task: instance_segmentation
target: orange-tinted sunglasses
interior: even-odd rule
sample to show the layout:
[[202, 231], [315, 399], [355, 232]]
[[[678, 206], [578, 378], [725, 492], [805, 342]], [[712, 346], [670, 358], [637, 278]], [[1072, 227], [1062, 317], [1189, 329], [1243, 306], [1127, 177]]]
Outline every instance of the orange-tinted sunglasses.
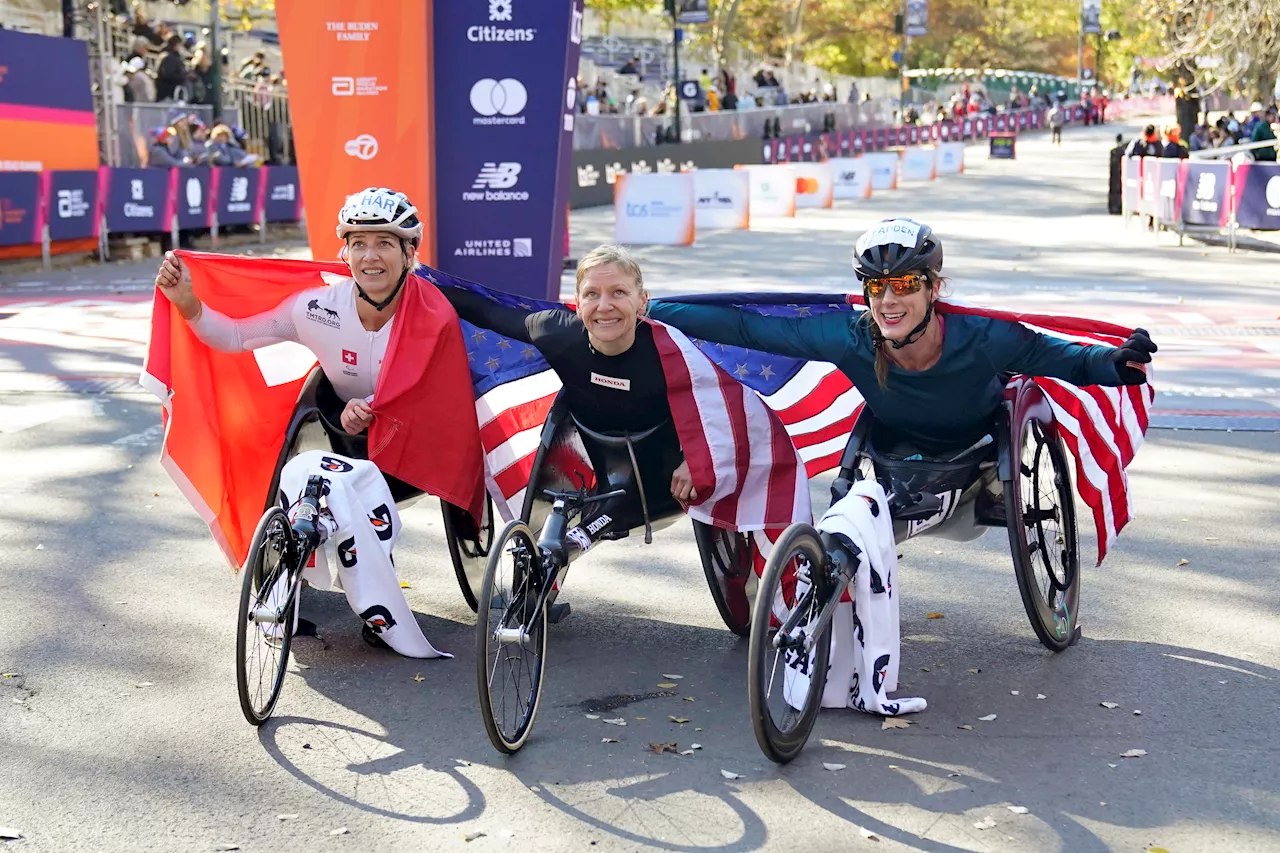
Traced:
[[865, 294], [869, 297], [878, 298], [884, 295], [886, 289], [892, 289], [895, 295], [902, 296], [918, 292], [924, 285], [927, 280], [924, 276], [916, 275], [905, 275], [901, 276], [880, 278], [869, 278], [864, 281]]

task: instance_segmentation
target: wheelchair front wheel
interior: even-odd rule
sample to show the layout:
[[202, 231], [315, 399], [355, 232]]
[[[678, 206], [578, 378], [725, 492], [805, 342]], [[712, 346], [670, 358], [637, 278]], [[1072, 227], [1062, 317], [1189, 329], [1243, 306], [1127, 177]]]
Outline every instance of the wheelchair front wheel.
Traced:
[[474, 612], [478, 610], [479, 590], [484, 580], [495, 532], [492, 500], [486, 492], [479, 531], [467, 511], [441, 499], [441, 506], [445, 532], [451, 559], [460, 589], [467, 604]]
[[802, 637], [806, 626], [813, 624], [835, 592], [825, 570], [827, 559], [816, 529], [807, 524], [799, 523], [790, 525], [777, 540], [767, 560], [751, 622], [748, 671], [750, 712], [754, 733], [763, 752], [776, 763], [788, 763], [800, 753], [816, 722], [827, 677], [831, 630], [829, 621], [808, 652], [803, 646], [775, 647], [775, 635], [796, 611], [800, 611], [793, 637]]
[[695, 538], [709, 588], [718, 611], [729, 630], [740, 637], [750, 636], [752, 602], [756, 599], [758, 583], [754, 568], [754, 539], [751, 533], [745, 534], [723, 529], [694, 520], [693, 525]]
[[1053, 652], [1061, 652], [1076, 640], [1080, 586], [1078, 539], [1070, 469], [1061, 441], [1051, 424], [1035, 418], [1029, 418], [1022, 422], [1014, 440], [1012, 480], [1005, 484], [1006, 515], [1011, 549], [1020, 594], [1032, 627], [1041, 643]]
[[537, 607], [543, 576], [539, 553], [533, 533], [524, 522], [515, 519], [506, 526], [492, 547], [480, 595], [481, 606], [477, 613], [476, 628], [477, 682], [483, 723], [492, 745], [501, 752], [510, 754], [520, 749], [529, 736], [541, 697], [545, 659], [547, 614], [545, 606]]
[[[242, 712], [251, 725], [260, 726], [270, 717], [280, 696], [287, 667], [298, 602], [295, 586], [301, 575], [300, 569], [293, 571], [296, 551], [287, 515], [279, 506], [273, 506], [264, 513], [256, 528], [243, 572], [242, 587], [237, 615], [236, 666], [237, 691]], [[254, 613], [279, 612], [279, 621], [265, 622], [254, 618]]]

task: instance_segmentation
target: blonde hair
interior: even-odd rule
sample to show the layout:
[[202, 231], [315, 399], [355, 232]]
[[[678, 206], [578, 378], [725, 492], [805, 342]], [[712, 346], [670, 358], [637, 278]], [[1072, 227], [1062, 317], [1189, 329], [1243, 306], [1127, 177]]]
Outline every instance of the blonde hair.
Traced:
[[616, 266], [620, 271], [632, 277], [638, 286], [641, 295], [646, 295], [646, 291], [640, 266], [632, 254], [626, 247], [616, 244], [603, 244], [588, 252], [579, 262], [576, 273], [575, 295], [579, 294], [586, 275], [593, 269], [610, 265]]

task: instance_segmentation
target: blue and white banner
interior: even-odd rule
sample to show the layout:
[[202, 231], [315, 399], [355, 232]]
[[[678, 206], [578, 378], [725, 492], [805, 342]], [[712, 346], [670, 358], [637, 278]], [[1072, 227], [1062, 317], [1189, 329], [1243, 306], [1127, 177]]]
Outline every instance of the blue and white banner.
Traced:
[[171, 169], [117, 168], [110, 171], [106, 204], [107, 229], [112, 232], [152, 232], [168, 230], [170, 212], [168, 207], [171, 197], [169, 190]]
[[558, 299], [563, 254], [574, 124], [578, 113], [576, 82], [583, 18], [583, 0], [453, 0], [435, 4], [434, 25], [436, 199], [438, 223], [438, 265], [449, 273], [469, 280], [500, 282], [506, 291], [542, 298]]
[[46, 200], [46, 221], [51, 241], [91, 238], [97, 236], [99, 211], [98, 200], [99, 172], [95, 170], [68, 170], [42, 173], [47, 185], [43, 195]]

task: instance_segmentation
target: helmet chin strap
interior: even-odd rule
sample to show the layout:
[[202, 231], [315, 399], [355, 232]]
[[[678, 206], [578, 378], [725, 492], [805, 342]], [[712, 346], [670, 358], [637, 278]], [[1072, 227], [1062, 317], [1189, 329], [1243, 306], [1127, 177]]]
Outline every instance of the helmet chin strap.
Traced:
[[933, 301], [930, 301], [923, 318], [912, 330], [907, 336], [900, 341], [890, 340], [889, 342], [894, 349], [901, 349], [917, 341], [926, 331], [932, 317], [934, 309], [933, 305]]
[[374, 301], [365, 291], [353, 275], [359, 297], [375, 308], [378, 312], [382, 312], [396, 297], [403, 286], [409, 273], [408, 253], [406, 250], [404, 254], [405, 262], [405, 267], [396, 285], [388, 296], [380, 302]]

